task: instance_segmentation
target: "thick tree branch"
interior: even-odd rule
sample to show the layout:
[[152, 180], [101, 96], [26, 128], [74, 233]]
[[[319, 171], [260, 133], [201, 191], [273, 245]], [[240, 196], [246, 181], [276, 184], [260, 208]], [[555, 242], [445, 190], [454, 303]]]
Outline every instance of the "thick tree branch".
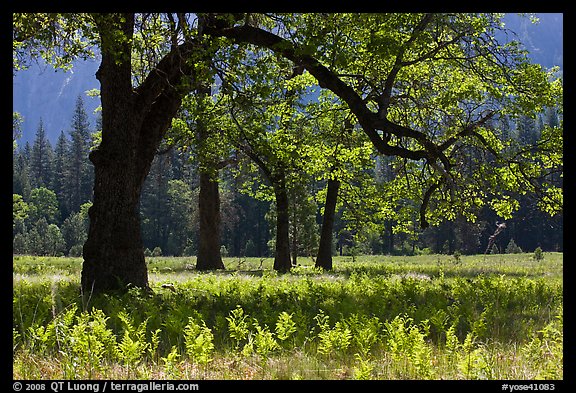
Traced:
[[459, 140], [462, 136], [473, 136], [480, 140], [483, 145], [492, 153], [496, 156], [499, 154], [491, 148], [485, 138], [476, 132], [475, 133], [475, 129], [483, 125], [493, 117], [497, 113], [493, 111], [490, 111], [480, 119], [470, 124], [465, 127], [460, 131], [453, 136], [449, 138], [437, 147], [441, 150], [444, 151]]
[[[299, 65], [304, 67], [316, 78], [320, 87], [329, 89], [347, 103], [350, 109], [377, 150], [384, 155], [405, 157], [416, 160], [426, 158], [432, 158], [429, 151], [421, 150], [414, 151], [398, 146], [390, 146], [378, 133], [378, 126], [390, 126], [391, 122], [382, 123], [376, 114], [369, 110], [365, 102], [350, 86], [345, 83], [334, 73], [312, 56], [302, 53], [288, 41], [270, 32], [247, 25], [235, 27], [226, 27], [206, 26], [205, 32], [210, 35], [227, 37], [240, 42], [250, 43], [257, 46], [268, 48]], [[386, 132], [386, 128], [381, 129]]]
[[[192, 42], [187, 42], [173, 48], [158, 64], [148, 75], [144, 81], [135, 89], [136, 105], [145, 108], [149, 108], [166, 89], [176, 90], [177, 89], [182, 89], [181, 82], [184, 76], [191, 74], [192, 68], [186, 60], [192, 56], [199, 48]], [[187, 91], [192, 91], [194, 86], [190, 85], [187, 89]], [[185, 91], [181, 91], [182, 95]]]

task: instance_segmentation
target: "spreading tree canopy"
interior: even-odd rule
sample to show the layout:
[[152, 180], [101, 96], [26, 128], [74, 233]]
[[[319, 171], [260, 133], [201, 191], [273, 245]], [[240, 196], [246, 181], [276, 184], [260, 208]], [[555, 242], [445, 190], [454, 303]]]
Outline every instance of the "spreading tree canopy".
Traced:
[[[536, 192], [543, 208], [552, 213], [562, 210], [562, 189], [548, 177], [562, 171], [562, 125], [548, 128], [530, 149], [505, 138], [506, 130], [498, 128], [504, 118], [531, 117], [549, 107], [562, 109], [562, 83], [553, 73], [530, 61], [516, 41], [506, 41], [507, 33], [499, 14], [445, 13], [423, 13], [193, 14], [176, 13], [156, 14], [13, 14], [13, 55], [15, 71], [26, 66], [29, 59], [40, 56], [57, 66], [68, 67], [75, 59], [93, 56], [96, 48], [102, 62], [96, 76], [101, 85], [102, 119], [101, 144], [89, 154], [94, 167], [94, 201], [89, 211], [90, 227], [83, 253], [82, 289], [87, 292], [149, 286], [141, 241], [138, 207], [142, 185], [159, 146], [186, 96], [206, 91], [206, 84], [218, 84], [214, 59], [223, 51], [233, 54], [265, 51], [285, 60], [295, 72], [310, 74], [319, 88], [329, 90], [349, 111], [379, 155], [394, 157], [397, 180], [390, 183], [390, 193], [404, 193], [418, 210], [422, 228], [461, 211], [472, 219], [474, 209], [488, 203], [505, 219], [517, 208], [512, 192]], [[235, 61], [217, 64], [233, 75]], [[471, 154], [482, 159], [470, 164]]]

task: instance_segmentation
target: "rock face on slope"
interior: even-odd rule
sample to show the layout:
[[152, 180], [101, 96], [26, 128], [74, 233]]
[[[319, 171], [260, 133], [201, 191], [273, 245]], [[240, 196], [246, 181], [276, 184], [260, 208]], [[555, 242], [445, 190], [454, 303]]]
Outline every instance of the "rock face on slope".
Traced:
[[27, 141], [33, 143], [40, 119], [42, 119], [47, 137], [54, 147], [61, 130], [67, 134], [70, 128], [77, 97], [82, 95], [91, 126], [94, 127], [96, 117], [94, 111], [100, 104], [99, 98], [86, 96], [86, 91], [99, 88], [99, 83], [95, 77], [95, 73], [99, 65], [99, 61], [84, 61], [75, 63], [72, 70], [65, 72], [61, 70], [56, 71], [50, 66], [33, 65], [29, 70], [17, 72], [13, 79], [13, 111], [19, 112], [24, 118], [22, 125], [22, 136], [18, 142], [19, 145], [24, 145]]
[[535, 24], [531, 22], [529, 18], [521, 18], [514, 14], [507, 14], [505, 18], [506, 27], [515, 31], [517, 35], [516, 39], [523, 43], [526, 48], [530, 53], [531, 59], [547, 68], [558, 66], [563, 69], [563, 14], [559, 13], [538, 13], [537, 15], [539, 22]]

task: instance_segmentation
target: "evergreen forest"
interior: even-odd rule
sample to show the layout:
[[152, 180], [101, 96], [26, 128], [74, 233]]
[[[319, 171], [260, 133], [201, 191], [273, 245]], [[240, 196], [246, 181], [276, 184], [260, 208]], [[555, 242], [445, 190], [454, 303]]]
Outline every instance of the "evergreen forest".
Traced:
[[[349, 175], [343, 178], [333, 226], [332, 255], [390, 255], [508, 253], [531, 252], [539, 247], [545, 251], [563, 251], [563, 213], [551, 215], [539, 209], [533, 195], [511, 195], [520, 202], [516, 210], [506, 222], [507, 226], [490, 249], [486, 249], [489, 237], [503, 220], [488, 204], [477, 210], [477, 220], [472, 222], [461, 214], [424, 229], [419, 228], [416, 209], [406, 209], [406, 205], [415, 205], [414, 201], [398, 201], [396, 216], [377, 211], [386, 187], [398, 175], [397, 164], [392, 158], [376, 154], [365, 140], [355, 149], [350, 149]], [[97, 145], [101, 125], [89, 123], [82, 96], [78, 96], [75, 107], [70, 109], [70, 129], [61, 132], [54, 147], [49, 141], [42, 121], [38, 124], [34, 144], [18, 144], [18, 129], [24, 118], [14, 113], [13, 190], [13, 250], [15, 254], [55, 256], [81, 256], [89, 225], [88, 210], [92, 201], [93, 168], [87, 154]], [[197, 149], [179, 146], [167, 136], [155, 157], [141, 194], [140, 209], [142, 238], [147, 256], [192, 256], [198, 254], [200, 167]], [[221, 213], [221, 255], [233, 257], [268, 257], [273, 255], [276, 207], [266, 177], [256, 164], [258, 157], [251, 157], [238, 146], [218, 169], [219, 206]], [[298, 181], [293, 181], [289, 189], [289, 231], [292, 262], [296, 264], [299, 257], [315, 257], [318, 250], [327, 181], [317, 176], [318, 168], [308, 168], [304, 158], [291, 166]], [[511, 139], [524, 146], [530, 146], [539, 141], [544, 129], [559, 126], [561, 120], [556, 108], [547, 108], [535, 118], [523, 115], [516, 120], [499, 119]], [[305, 153], [317, 140], [299, 140], [294, 146]], [[562, 179], [559, 175], [552, 178], [561, 187]]]

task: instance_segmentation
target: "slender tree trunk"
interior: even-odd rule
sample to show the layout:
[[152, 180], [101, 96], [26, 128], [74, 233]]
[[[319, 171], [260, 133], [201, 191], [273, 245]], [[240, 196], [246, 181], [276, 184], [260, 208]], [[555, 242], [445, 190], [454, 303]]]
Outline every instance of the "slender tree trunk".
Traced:
[[211, 174], [206, 172], [200, 172], [199, 208], [200, 223], [199, 232], [199, 246], [196, 269], [199, 270], [225, 269], [221, 256], [220, 245], [221, 234], [220, 231], [221, 221], [219, 188], [218, 181], [212, 178]]
[[448, 254], [451, 255], [454, 253], [455, 249], [455, 235], [454, 224], [452, 220], [447, 223], [448, 227]]
[[273, 266], [274, 270], [281, 272], [288, 272], [291, 268], [289, 232], [289, 203], [287, 189], [286, 191], [285, 176], [283, 171], [278, 177], [274, 187], [275, 193], [277, 214], [276, 229], [276, 244], [274, 264]]
[[324, 211], [324, 216], [321, 230], [321, 234], [318, 253], [315, 266], [323, 268], [325, 270], [332, 270], [333, 267], [332, 262], [332, 250], [333, 228], [337, 200], [340, 183], [337, 179], [329, 179], [328, 182], [326, 199]]
[[298, 227], [297, 216], [296, 199], [294, 194], [292, 202], [293, 203], [292, 210], [292, 262], [292, 266], [297, 266], [298, 252]]
[[393, 256], [394, 252], [394, 239], [393, 226], [393, 222], [389, 220], [386, 226], [388, 242], [388, 254]]

